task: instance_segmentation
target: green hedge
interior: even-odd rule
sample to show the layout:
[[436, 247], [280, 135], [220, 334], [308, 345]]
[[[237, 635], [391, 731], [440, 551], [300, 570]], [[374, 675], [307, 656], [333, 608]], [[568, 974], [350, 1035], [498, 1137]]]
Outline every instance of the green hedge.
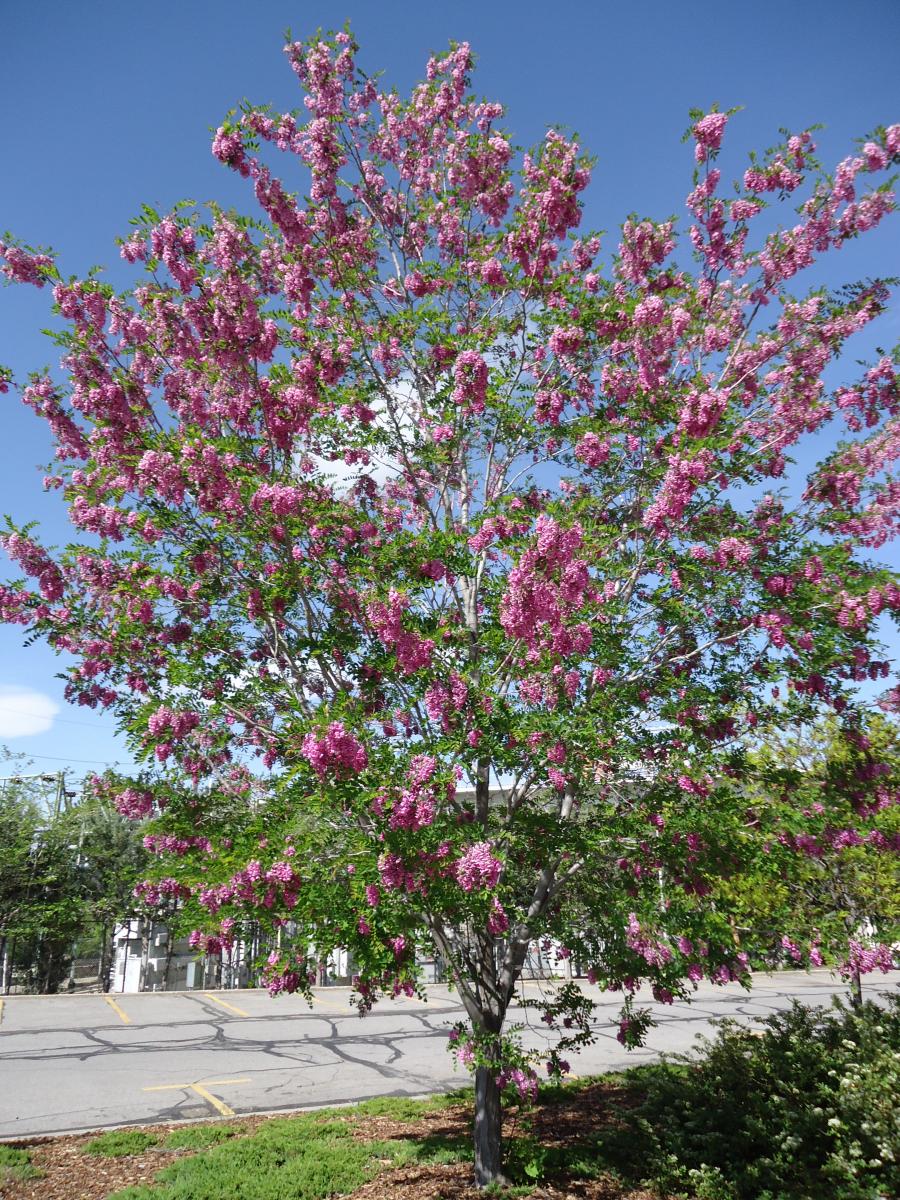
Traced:
[[795, 1001], [790, 1010], [765, 1018], [762, 1036], [732, 1021], [723, 1021], [714, 1040], [704, 1039], [701, 1054], [645, 1068], [638, 1073], [646, 1096], [626, 1122], [631, 1158], [645, 1154], [652, 1165], [652, 1178], [660, 1191], [712, 1200], [893, 1200], [900, 1196], [900, 996], [884, 997], [884, 1007], [868, 1003], [857, 1013], [836, 1002], [831, 1010], [807, 1008]]

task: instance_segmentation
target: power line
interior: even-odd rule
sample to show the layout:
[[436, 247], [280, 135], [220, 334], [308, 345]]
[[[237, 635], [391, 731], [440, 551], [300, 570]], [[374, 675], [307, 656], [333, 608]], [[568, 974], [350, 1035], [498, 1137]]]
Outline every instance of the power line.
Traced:
[[96, 730], [101, 728], [90, 723], [74, 720], [70, 718], [64, 718], [49, 714], [45, 712], [37, 712], [32, 710], [9, 706], [0, 704], [0, 711], [22, 716], [29, 716], [54, 722], [66, 723], [94, 729]]
[[130, 769], [140, 769], [139, 764], [133, 764], [123, 763], [118, 760], [112, 760], [108, 758], [100, 759], [84, 759], [65, 756], [54, 756], [44, 755], [28, 752], [22, 752], [24, 757], [28, 759], [36, 758], [55, 761], [85, 763], [88, 764], [99, 763], [111, 766], [120, 767], [126, 767]]

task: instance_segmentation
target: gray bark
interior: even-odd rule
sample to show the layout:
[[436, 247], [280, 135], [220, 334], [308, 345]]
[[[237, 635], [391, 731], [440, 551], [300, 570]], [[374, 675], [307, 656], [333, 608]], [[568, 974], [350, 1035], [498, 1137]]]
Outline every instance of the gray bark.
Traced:
[[500, 1091], [496, 1076], [496, 1068], [481, 1066], [476, 1069], [475, 1080], [475, 1112], [473, 1137], [474, 1147], [475, 1183], [480, 1188], [505, 1182], [502, 1173], [502, 1116]]

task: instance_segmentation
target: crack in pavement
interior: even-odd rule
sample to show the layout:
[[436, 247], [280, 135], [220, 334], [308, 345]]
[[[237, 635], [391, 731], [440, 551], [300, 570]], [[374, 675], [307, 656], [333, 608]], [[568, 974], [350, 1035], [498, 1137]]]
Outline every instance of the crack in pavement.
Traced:
[[[362, 1020], [354, 1011], [279, 1011], [276, 1003], [266, 1012], [239, 1017], [192, 996], [155, 1003], [155, 997], [142, 996], [130, 1005], [128, 1026], [104, 1019], [93, 1027], [72, 1027], [80, 1008], [77, 997], [43, 1005], [39, 999], [6, 1010], [0, 1036], [0, 1066], [9, 1082], [1, 1099], [9, 1106], [1, 1118], [3, 1137], [34, 1136], [64, 1128], [96, 1128], [209, 1116], [208, 1107], [188, 1093], [176, 1100], [165, 1092], [151, 1103], [138, 1094], [143, 1085], [167, 1085], [170, 1080], [204, 1079], [218, 1072], [251, 1075], [254, 1081], [238, 1098], [238, 1112], [287, 1111], [351, 1102], [364, 1096], [421, 1094], [461, 1085], [443, 1054], [449, 1025], [461, 1016], [460, 1006], [440, 998], [436, 1004], [384, 1009]], [[795, 997], [811, 1003], [827, 1002], [841, 985], [779, 979], [776, 986], [764, 980], [749, 994], [703, 987], [694, 1002], [661, 1006], [639, 995], [635, 1000], [650, 1007], [657, 1024], [645, 1051], [625, 1052], [615, 1042], [621, 996], [593, 993], [595, 1050], [585, 1054], [585, 1071], [613, 1070], [656, 1058], [661, 1051], [684, 1049], [697, 1030], [709, 1031], [709, 1022], [728, 1016], [755, 1024], [772, 1012], [787, 1009]], [[525, 1021], [528, 1046], [549, 1046], [554, 1040], [536, 1020], [534, 1008], [513, 1004], [510, 1021]], [[31, 1024], [45, 1015], [54, 1020], [52, 1028], [15, 1028], [16, 1008]], [[898, 974], [866, 988], [871, 997], [894, 987]], [[256, 996], [238, 1000], [256, 1007]], [[533, 988], [528, 998], [541, 1003]]]

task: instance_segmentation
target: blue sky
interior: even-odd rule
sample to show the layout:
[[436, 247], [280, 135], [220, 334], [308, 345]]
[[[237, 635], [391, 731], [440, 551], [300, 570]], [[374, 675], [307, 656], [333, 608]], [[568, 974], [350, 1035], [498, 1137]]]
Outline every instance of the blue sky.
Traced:
[[[692, 167], [691, 148], [680, 143], [690, 107], [745, 105], [729, 129], [730, 153], [722, 167], [744, 168], [747, 150], [776, 142], [779, 126], [799, 130], [819, 121], [827, 126], [818, 137], [822, 160], [834, 163], [876, 124], [900, 121], [900, 96], [895, 54], [900, 43], [899, 0], [759, 0], [742, 6], [679, 0], [582, 0], [427, 3], [423, 0], [258, 0], [157, 0], [153, 5], [48, 0], [5, 6], [0, 104], [5, 115], [0, 200], [0, 229], [56, 249], [64, 275], [104, 263], [113, 282], [127, 282], [114, 242], [145, 201], [164, 211], [183, 196], [252, 210], [246, 186], [211, 158], [210, 131], [242, 97], [288, 110], [302, 101], [281, 51], [283, 32], [289, 25], [297, 36], [350, 19], [361, 46], [360, 63], [403, 91], [419, 78], [430, 50], [468, 39], [479, 59], [475, 90], [508, 105], [507, 126], [521, 145], [535, 142], [552, 123], [576, 130], [598, 162], [586, 203], [586, 225], [615, 232], [629, 211], [659, 217], [682, 212]], [[0, 740], [50, 771], [70, 764], [76, 774], [129, 755], [110, 718], [64, 704], [56, 656], [40, 643], [23, 650], [21, 630], [0, 626]], [[39, 520], [45, 541], [67, 541], [67, 526], [58, 495], [43, 495], [39, 479], [51, 453], [44, 427], [12, 394], [1, 398], [4, 431], [0, 443], [0, 511], [20, 521]], [[0, 361], [19, 374], [53, 363], [53, 348], [38, 332], [49, 323], [49, 293], [19, 287], [0, 290]], [[900, 242], [897, 219], [836, 260], [835, 283], [873, 273], [900, 274]], [[877, 338], [891, 344], [900, 331], [896, 308]]]

